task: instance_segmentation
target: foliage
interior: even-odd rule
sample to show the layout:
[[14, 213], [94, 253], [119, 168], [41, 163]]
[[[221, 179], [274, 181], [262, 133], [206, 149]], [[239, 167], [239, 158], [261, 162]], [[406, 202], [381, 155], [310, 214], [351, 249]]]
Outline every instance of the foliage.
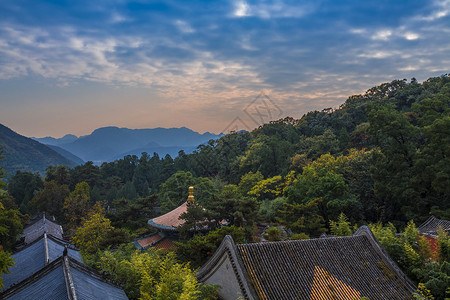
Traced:
[[58, 185], [56, 181], [44, 182], [44, 188], [35, 195], [32, 199], [29, 204], [31, 209], [34, 210], [44, 211], [60, 220], [63, 219], [63, 208], [65, 199], [70, 193], [68, 185]]
[[233, 226], [225, 226], [227, 227], [222, 227], [210, 232], [206, 235], [198, 234], [186, 242], [175, 243], [180, 247], [176, 249], [177, 255], [185, 261], [189, 261], [194, 268], [200, 267], [215, 251], [219, 246], [223, 239], [227, 235], [231, 235], [236, 244], [244, 242], [245, 236], [244, 230], [241, 228]]
[[263, 236], [266, 240], [270, 242], [279, 241], [283, 240], [283, 232], [280, 228], [276, 227], [269, 227], [268, 229], [264, 230], [263, 235]]
[[87, 215], [89, 207], [90, 197], [90, 188], [87, 182], [83, 181], [75, 185], [75, 190], [69, 194], [69, 196], [65, 198], [64, 203], [64, 214], [66, 219], [68, 223], [68, 227], [71, 228], [79, 226], [83, 218]]
[[3, 289], [3, 285], [2, 274], [6, 274], [10, 273], [8, 269], [14, 265], [14, 262], [12, 258], [9, 253], [4, 251], [0, 244], [0, 289]]
[[344, 213], [341, 213], [338, 218], [337, 221], [330, 221], [330, 231], [332, 235], [339, 236], [348, 236], [353, 234], [353, 231], [351, 227], [351, 223], [350, 223]]
[[146, 226], [148, 219], [149, 219], [155, 216], [154, 209], [157, 199], [157, 195], [152, 195], [143, 198], [139, 198], [132, 200], [121, 198], [113, 201], [112, 206], [114, 207], [114, 211], [108, 212], [107, 215], [111, 221], [113, 226], [126, 228], [131, 230], [135, 230], [142, 227]]
[[379, 242], [388, 253], [391, 258], [400, 266], [407, 276], [417, 283], [421, 287], [416, 295], [420, 299], [434, 299], [443, 300], [450, 296], [446, 288], [450, 285], [450, 265], [447, 261], [443, 260], [437, 262], [430, 259], [428, 244], [423, 241], [418, 232], [414, 222], [410, 221], [405, 229], [398, 235], [395, 227], [391, 223], [383, 227], [381, 223], [368, 225], [369, 226]]
[[248, 194], [254, 187], [257, 183], [264, 179], [263, 175], [258, 171], [254, 173], [250, 171], [246, 174], [242, 176], [240, 181], [238, 185], [238, 192], [243, 196], [248, 196]]
[[69, 166], [58, 165], [56, 166], [51, 166], [47, 167], [45, 181], [47, 182], [54, 181], [59, 185], [70, 185], [71, 181], [69, 170]]
[[440, 228], [438, 231], [439, 254], [439, 258], [441, 261], [445, 261], [450, 262], [450, 238], [449, 233]]
[[[2, 166], [0, 164], [0, 232], [0, 290], [3, 289], [3, 285], [2, 274], [9, 273], [9, 267], [13, 266], [14, 262], [9, 253], [4, 251], [3, 247], [4, 245], [12, 247], [22, 229], [22, 224], [19, 222], [17, 222], [17, 218], [20, 214], [17, 210], [9, 209], [5, 209], [3, 202], [4, 198], [7, 196], [2, 189], [5, 185], [3, 181], [1, 180], [5, 175], [4, 171]], [[0, 147], [0, 161], [3, 157], [1, 156], [2, 150]]]
[[126, 292], [130, 299], [164, 299], [216, 299], [216, 294], [214, 289], [208, 288], [206, 289], [210, 294], [205, 298], [203, 296], [200, 285], [196, 280], [195, 273], [191, 271], [189, 264], [183, 264], [177, 263], [173, 253], [163, 254], [159, 252], [148, 252], [140, 253], [136, 251], [130, 254], [129, 248], [127, 253], [122, 250], [114, 252], [105, 251], [101, 257], [98, 266], [101, 271], [108, 272], [117, 281], [123, 284]]
[[266, 222], [276, 222], [276, 219], [279, 214], [279, 212], [283, 207], [284, 204], [287, 203], [287, 198], [283, 197], [279, 197], [273, 200], [264, 200], [260, 205], [258, 214], [262, 217], [263, 217]]
[[280, 215], [277, 219], [280, 223], [286, 225], [287, 228], [291, 230], [295, 233], [303, 233], [309, 236], [318, 236], [322, 233], [326, 231], [324, 218], [319, 214], [319, 206], [322, 202], [322, 198], [318, 198], [305, 204], [301, 203], [291, 203], [291, 202], [283, 204], [283, 209], [279, 211]]
[[28, 203], [40, 190], [44, 188], [44, 185], [40, 176], [38, 173], [25, 172], [17, 171], [15, 175], [9, 179], [8, 184], [8, 191], [10, 195], [14, 197], [16, 203], [23, 213], [27, 213]]
[[188, 196], [188, 186], [195, 186], [195, 197], [197, 201], [202, 204], [210, 199], [212, 195], [216, 195], [217, 189], [209, 178], [194, 178], [190, 172], [179, 171], [171, 176], [163, 183], [161, 185], [159, 197], [161, 202], [161, 207], [164, 212], [167, 212], [179, 206], [184, 202], [185, 202]]
[[83, 253], [87, 255], [91, 255], [97, 252], [102, 244], [106, 239], [108, 237], [108, 233], [114, 229], [111, 225], [110, 220], [105, 217], [101, 211], [97, 211], [91, 215], [88, 219], [86, 219], [82, 222], [82, 226], [77, 229], [73, 237], [73, 242]]
[[19, 239], [19, 237], [23, 230], [23, 222], [25, 218], [18, 210], [12, 209], [4, 209], [2, 204], [2, 206], [0, 209], [0, 244], [7, 250], [13, 250], [14, 246]]

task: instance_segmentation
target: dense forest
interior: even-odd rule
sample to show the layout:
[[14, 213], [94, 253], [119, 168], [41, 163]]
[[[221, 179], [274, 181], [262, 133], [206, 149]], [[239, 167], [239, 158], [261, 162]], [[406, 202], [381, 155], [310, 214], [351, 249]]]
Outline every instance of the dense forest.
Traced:
[[[0, 218], [0, 233], [3, 249], [0, 253], [0, 272], [11, 263], [3, 250], [11, 251], [26, 218], [37, 211], [46, 211], [64, 225], [65, 231], [82, 250], [86, 260], [94, 267], [107, 272], [124, 286], [131, 299], [159, 293], [158, 284], [168, 283], [160, 268], [172, 269], [173, 285], [191, 282], [192, 299], [214, 297], [214, 287], [198, 285], [190, 268], [200, 266], [219, 244], [224, 235], [231, 233], [237, 242], [252, 242], [256, 225], [262, 223], [275, 225], [264, 233], [268, 240], [314, 238], [323, 233], [338, 235], [352, 234], [355, 226], [368, 224], [380, 242], [408, 276], [419, 285], [421, 299], [444, 299], [450, 296], [450, 244], [448, 235], [441, 233], [439, 261], [433, 261], [429, 250], [420, 238], [416, 226], [432, 215], [450, 221], [450, 76], [442, 75], [420, 83], [415, 79], [394, 81], [371, 88], [364, 94], [351, 96], [337, 109], [330, 108], [305, 114], [301, 119], [286, 118], [265, 124], [250, 132], [234, 132], [200, 146], [191, 155], [180, 151], [177, 157], [143, 154], [139, 157], [132, 155], [97, 167], [91, 162], [72, 168], [65, 166], [48, 166], [45, 178], [29, 172], [18, 172], [8, 180], [8, 184], [1, 192], [2, 214]], [[185, 229], [204, 221], [213, 231], [208, 234], [193, 236], [182, 228], [183, 239], [175, 253], [136, 253], [127, 242], [152, 230], [146, 224], [148, 219], [173, 209], [186, 201], [189, 185], [195, 186], [195, 202], [185, 215]], [[159, 271], [137, 268], [148, 261]], [[97, 228], [102, 228], [94, 240], [89, 238]], [[225, 220], [232, 226], [220, 228], [221, 220]], [[152, 281], [150, 285], [143, 285], [141, 278]]]

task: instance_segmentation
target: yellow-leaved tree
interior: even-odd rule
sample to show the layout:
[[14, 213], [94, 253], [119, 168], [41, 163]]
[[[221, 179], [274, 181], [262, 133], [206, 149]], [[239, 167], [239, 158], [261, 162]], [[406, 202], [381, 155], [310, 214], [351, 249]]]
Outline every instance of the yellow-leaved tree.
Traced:
[[81, 250], [83, 254], [87, 255], [91, 255], [96, 253], [102, 243], [107, 237], [109, 232], [114, 229], [109, 219], [105, 217], [102, 211], [101, 207], [98, 202], [94, 207], [92, 212], [88, 218], [83, 220], [81, 226], [77, 229], [73, 238], [73, 243]]

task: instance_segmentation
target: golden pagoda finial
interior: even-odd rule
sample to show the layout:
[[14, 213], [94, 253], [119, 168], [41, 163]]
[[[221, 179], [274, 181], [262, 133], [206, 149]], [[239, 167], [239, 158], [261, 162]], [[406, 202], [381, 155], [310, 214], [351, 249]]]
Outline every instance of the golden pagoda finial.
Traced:
[[193, 202], [194, 200], [194, 194], [193, 196], [194, 191], [194, 187], [192, 186], [190, 186], [189, 189], [189, 195], [187, 201], [189, 202]]

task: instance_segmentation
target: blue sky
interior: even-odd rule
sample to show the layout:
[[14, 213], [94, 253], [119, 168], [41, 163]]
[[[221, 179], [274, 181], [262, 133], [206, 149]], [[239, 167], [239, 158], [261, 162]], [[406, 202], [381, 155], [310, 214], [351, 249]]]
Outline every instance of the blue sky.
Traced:
[[382, 1], [219, 1], [129, 1], [123, 0], [69, 1], [0, 1], [0, 122], [27, 136], [61, 136], [67, 133], [87, 134], [96, 128], [110, 125], [133, 128], [174, 127], [185, 126], [201, 132], [221, 132], [234, 120], [239, 119], [249, 127], [258, 126], [243, 110], [263, 91], [277, 108], [275, 117], [292, 116], [298, 118], [308, 111], [340, 106], [349, 95], [361, 93], [382, 82], [414, 77], [421, 81], [450, 72], [450, 1]]

